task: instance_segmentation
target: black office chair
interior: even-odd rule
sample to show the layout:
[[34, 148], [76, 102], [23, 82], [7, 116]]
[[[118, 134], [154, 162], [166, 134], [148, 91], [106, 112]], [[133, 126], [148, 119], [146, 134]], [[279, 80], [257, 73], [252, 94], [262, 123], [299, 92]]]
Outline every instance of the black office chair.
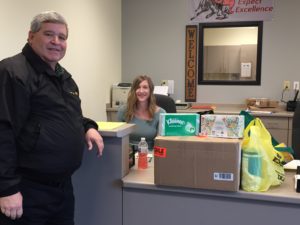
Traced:
[[300, 103], [298, 100], [296, 107], [293, 118], [292, 133], [292, 147], [294, 151], [294, 158], [296, 159], [300, 159]]
[[167, 113], [174, 113], [178, 112], [176, 110], [176, 105], [174, 101], [171, 97], [164, 95], [158, 94], [154, 94], [154, 95], [156, 99], [156, 104], [160, 107], [166, 110]]

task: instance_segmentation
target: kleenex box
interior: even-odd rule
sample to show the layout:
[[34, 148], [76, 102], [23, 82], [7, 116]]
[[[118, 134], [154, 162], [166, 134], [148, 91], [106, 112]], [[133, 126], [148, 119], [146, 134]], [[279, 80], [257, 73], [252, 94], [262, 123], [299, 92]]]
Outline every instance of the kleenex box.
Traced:
[[202, 135], [206, 135], [212, 137], [236, 138], [241, 138], [243, 137], [244, 125], [244, 116], [242, 115], [221, 115], [211, 114], [201, 115], [201, 133]]
[[199, 134], [199, 130], [200, 118], [199, 114], [195, 113], [162, 113], [161, 115], [160, 113], [159, 131], [159, 135], [162, 136], [194, 136]]

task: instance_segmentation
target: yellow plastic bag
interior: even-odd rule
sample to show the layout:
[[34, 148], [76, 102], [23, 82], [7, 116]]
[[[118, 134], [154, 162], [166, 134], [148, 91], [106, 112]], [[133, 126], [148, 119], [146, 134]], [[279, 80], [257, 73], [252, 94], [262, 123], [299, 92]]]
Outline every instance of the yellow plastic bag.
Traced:
[[256, 118], [250, 122], [248, 126], [244, 129], [244, 137], [242, 145], [242, 173], [241, 186], [243, 190], [248, 191], [266, 191], [272, 186], [280, 185], [284, 181], [285, 175], [283, 166], [284, 162], [284, 158], [283, 154], [275, 149], [272, 144], [271, 135], [265, 127], [260, 119]]

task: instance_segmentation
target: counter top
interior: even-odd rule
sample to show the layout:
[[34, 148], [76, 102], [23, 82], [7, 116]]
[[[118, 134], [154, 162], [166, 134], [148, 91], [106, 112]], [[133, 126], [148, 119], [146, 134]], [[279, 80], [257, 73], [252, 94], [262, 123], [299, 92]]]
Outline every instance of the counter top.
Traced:
[[[99, 131], [102, 136], [111, 137], [122, 137], [131, 133], [133, 130], [135, 126], [135, 124], [134, 124], [125, 123], [115, 128], [111, 129], [103, 129], [100, 127], [99, 126]], [[114, 122], [104, 122], [107, 123], [116, 123]]]
[[[286, 117], [293, 117], [293, 112], [290, 112], [286, 111], [284, 106], [280, 106], [276, 108], [255, 108], [248, 112], [252, 114], [252, 115], [257, 116]], [[211, 106], [215, 108], [214, 111], [215, 114], [238, 114], [243, 110], [247, 110], [247, 106], [243, 104], [194, 104], [197, 105], [204, 105]], [[203, 111], [207, 111], [209, 109], [199, 109], [187, 108], [189, 109], [179, 110], [177, 111], [181, 113], [191, 112], [195, 112], [195, 113]]]
[[[193, 105], [198, 105], [203, 106], [203, 105], [207, 106], [211, 106], [215, 107], [214, 112], [216, 114], [239, 114], [242, 110], [246, 110], [247, 108], [248, 107], [244, 104], [224, 104], [198, 103], [193, 103]], [[276, 108], [263, 108], [252, 109], [251, 114], [255, 116], [261, 116], [280, 117], [290, 117], [292, 118], [294, 113], [286, 111], [284, 106], [282, 105]], [[181, 109], [176, 111], [179, 113], [196, 113], [206, 111], [210, 109], [197, 109], [189, 108], [187, 109]], [[107, 112], [117, 112], [117, 108], [106, 107]]]
[[124, 188], [146, 189], [150, 190], [159, 191], [172, 192], [194, 194], [210, 196], [216, 196], [230, 198], [246, 199], [253, 200], [274, 202], [283, 203], [295, 204], [300, 205], [300, 193], [295, 192], [294, 187], [294, 180], [293, 180], [295, 172], [293, 171], [286, 171], [286, 178], [283, 184], [279, 185], [281, 186], [272, 187], [266, 192], [246, 192], [242, 190], [235, 192], [219, 191], [198, 189], [186, 188], [182, 188], [162, 186], [158, 186], [154, 184], [154, 164], [152, 159], [152, 161], [147, 169], [139, 169], [135, 166], [136, 167], [131, 168], [129, 174], [122, 179]]

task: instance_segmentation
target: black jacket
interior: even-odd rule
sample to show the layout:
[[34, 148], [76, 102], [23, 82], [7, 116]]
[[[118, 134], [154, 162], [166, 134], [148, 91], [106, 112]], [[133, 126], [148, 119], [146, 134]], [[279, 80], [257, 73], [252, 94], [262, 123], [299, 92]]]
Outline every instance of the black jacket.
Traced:
[[38, 180], [46, 179], [56, 181], [64, 179], [71, 176], [74, 171], [80, 166], [84, 147], [84, 139], [85, 131], [92, 127], [97, 129], [97, 124], [93, 121], [82, 116], [78, 87], [68, 72], [57, 64], [58, 71], [53, 71], [39, 56], [35, 54], [30, 46], [26, 44], [21, 53], [10, 58], [5, 59], [0, 62], [0, 197], [10, 195], [18, 192], [18, 184], [22, 176]]

